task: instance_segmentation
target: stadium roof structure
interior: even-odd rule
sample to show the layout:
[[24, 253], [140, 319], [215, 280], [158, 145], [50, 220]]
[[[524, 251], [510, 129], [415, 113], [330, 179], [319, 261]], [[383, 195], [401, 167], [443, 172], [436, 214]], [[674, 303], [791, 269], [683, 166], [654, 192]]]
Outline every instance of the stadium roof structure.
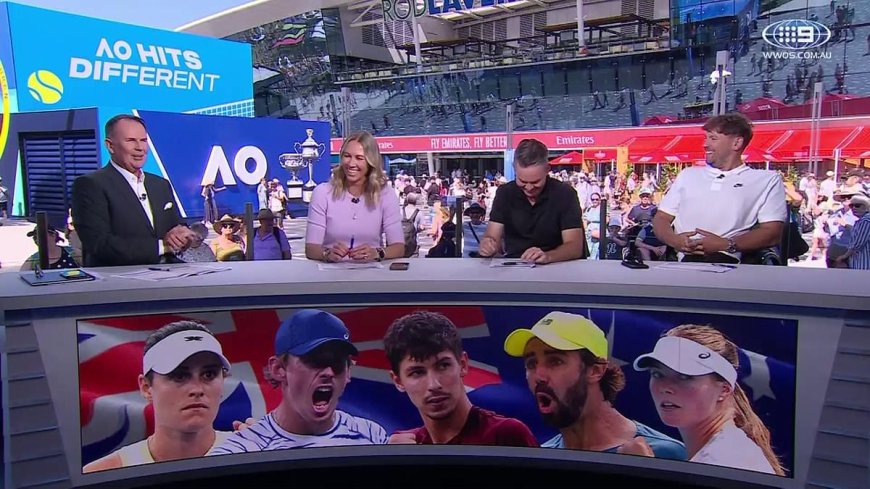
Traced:
[[[367, 22], [382, 21], [382, 0], [254, 0], [249, 2], [180, 26], [176, 30], [205, 36], [221, 38], [277, 20], [314, 10], [346, 6], [352, 11], [360, 13], [360, 20], [363, 13], [372, 12], [379, 18]], [[460, 25], [467, 22], [474, 22], [492, 18], [514, 16], [517, 11], [544, 10], [552, 7], [575, 4], [577, 0], [516, 0], [509, 3], [483, 7], [478, 7], [458, 12], [452, 11], [432, 16]], [[355, 21], [351, 23], [355, 28], [363, 25]], [[435, 0], [437, 6], [444, 0]]]

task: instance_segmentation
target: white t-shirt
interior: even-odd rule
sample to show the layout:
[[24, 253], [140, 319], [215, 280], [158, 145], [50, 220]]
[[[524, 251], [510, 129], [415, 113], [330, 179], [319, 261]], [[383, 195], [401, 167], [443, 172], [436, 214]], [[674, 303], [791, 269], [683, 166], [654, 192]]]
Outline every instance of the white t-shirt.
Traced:
[[335, 410], [335, 423], [327, 432], [316, 435], [302, 435], [288, 432], [281, 428], [270, 413], [248, 428], [234, 433], [223, 443], [210, 451], [208, 455], [217, 455], [298, 448], [328, 447], [333, 446], [386, 444], [387, 436], [383, 427], [373, 421], [364, 418], [353, 416], [342, 411]]
[[772, 474], [776, 473], [759, 446], [749, 439], [745, 432], [736, 426], [733, 422], [729, 422], [704, 445], [689, 461], [703, 463], [739, 469], [749, 470]]
[[731, 238], [747, 233], [755, 224], [774, 221], [787, 222], [787, 216], [784, 186], [779, 172], [753, 169], [745, 165], [726, 172], [710, 167], [690, 167], [682, 170], [659, 205], [658, 210], [675, 217], [673, 224], [676, 234], [687, 232], [700, 228], [725, 238]]
[[[121, 461], [123, 467], [154, 463], [155, 462], [147, 444], [148, 440], [147, 438], [138, 442], [122, 447], [118, 451]], [[213, 450], [227, 439], [233, 433], [229, 432], [215, 431], [215, 441], [206, 453]]]

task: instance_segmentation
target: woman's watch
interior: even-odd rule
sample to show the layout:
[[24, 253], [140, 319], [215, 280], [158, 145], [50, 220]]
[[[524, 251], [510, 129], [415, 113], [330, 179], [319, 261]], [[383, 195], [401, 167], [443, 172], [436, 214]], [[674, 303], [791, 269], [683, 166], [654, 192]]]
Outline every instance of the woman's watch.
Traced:
[[328, 261], [329, 259], [329, 255], [331, 254], [332, 250], [331, 248], [325, 247], [323, 249], [323, 259], [324, 261]]
[[380, 262], [384, 260], [385, 258], [385, 252], [384, 248], [376, 248], [377, 256], [376, 261]]

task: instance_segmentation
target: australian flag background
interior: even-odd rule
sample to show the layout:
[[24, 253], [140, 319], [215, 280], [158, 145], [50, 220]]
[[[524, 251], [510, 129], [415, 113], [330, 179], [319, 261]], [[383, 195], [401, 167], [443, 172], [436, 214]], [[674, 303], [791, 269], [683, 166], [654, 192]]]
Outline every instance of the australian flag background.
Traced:
[[[678, 431], [662, 424], [658, 416], [648, 389], [649, 373], [634, 371], [631, 365], [637, 356], [651, 351], [658, 339], [666, 330], [681, 324], [712, 325], [740, 347], [739, 381], [761, 419], [771, 432], [773, 449], [780, 457], [788, 475], [792, 473], [795, 395], [796, 320], [678, 312], [512, 306], [374, 306], [370, 307], [328, 309], [344, 321], [360, 354], [351, 372], [352, 379], [340, 401], [338, 409], [379, 422], [389, 433], [422, 425], [420, 415], [405, 394], [398, 392], [391, 381], [382, 339], [388, 327], [397, 318], [420, 309], [443, 313], [459, 328], [471, 365], [464, 382], [473, 404], [523, 421], [542, 443], [557, 433], [541, 421], [533, 396], [528, 389], [522, 360], [508, 356], [503, 350], [504, 338], [516, 328], [529, 328], [549, 312], [557, 310], [584, 315], [597, 324], [607, 335], [612, 360], [626, 373], [626, 387], [619, 395], [614, 406], [624, 415], [680, 440]], [[263, 309], [105, 318], [79, 321], [78, 330], [82, 459], [83, 465], [154, 433], [153, 411], [138, 392], [137, 378], [141, 371], [144, 342], [150, 333], [175, 320], [195, 320], [207, 326], [217, 337], [232, 365], [232, 375], [225, 380], [223, 398], [215, 424], [217, 430], [231, 431], [233, 421], [264, 415], [280, 403], [280, 392], [267, 384], [262, 371], [273, 350], [275, 332], [282, 320], [294, 314], [292, 309]]]

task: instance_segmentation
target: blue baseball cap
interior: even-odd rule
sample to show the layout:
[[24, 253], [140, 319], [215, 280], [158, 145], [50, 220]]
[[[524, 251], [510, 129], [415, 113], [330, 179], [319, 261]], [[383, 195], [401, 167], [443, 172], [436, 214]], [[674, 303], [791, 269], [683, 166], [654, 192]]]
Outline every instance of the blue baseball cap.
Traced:
[[303, 309], [296, 312], [281, 324], [275, 336], [275, 355], [289, 353], [295, 356], [301, 356], [328, 342], [340, 342], [348, 347], [350, 352], [355, 355], [359, 352], [351, 342], [348, 329], [342, 321], [334, 315], [324, 311], [315, 309]]

